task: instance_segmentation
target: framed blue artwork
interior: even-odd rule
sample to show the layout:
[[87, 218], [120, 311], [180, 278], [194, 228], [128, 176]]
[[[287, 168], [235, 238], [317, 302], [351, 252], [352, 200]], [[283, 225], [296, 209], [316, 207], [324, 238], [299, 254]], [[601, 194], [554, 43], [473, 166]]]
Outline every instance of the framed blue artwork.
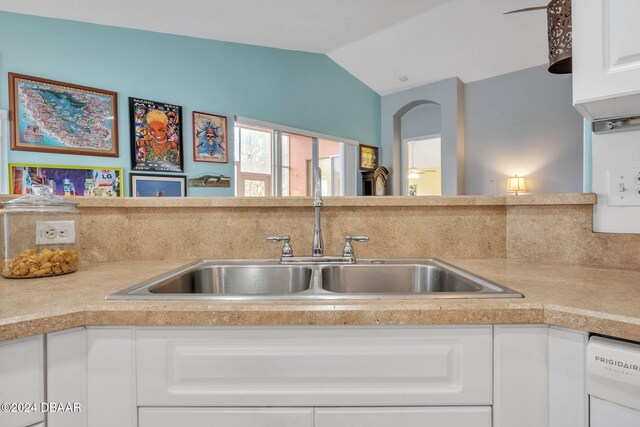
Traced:
[[130, 173], [130, 188], [132, 197], [186, 197], [186, 176], [180, 175], [174, 175], [170, 176], [164, 175], [156, 175], [138, 174]]

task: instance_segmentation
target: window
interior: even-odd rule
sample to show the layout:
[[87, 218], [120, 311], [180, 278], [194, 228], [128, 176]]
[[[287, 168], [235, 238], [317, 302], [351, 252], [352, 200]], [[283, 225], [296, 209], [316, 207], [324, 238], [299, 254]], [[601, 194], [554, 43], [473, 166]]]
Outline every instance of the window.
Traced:
[[237, 184], [236, 195], [255, 197], [263, 197], [271, 194], [272, 172], [272, 133], [266, 129], [243, 127], [242, 128], [236, 127], [235, 131], [236, 141], [240, 142], [241, 150], [236, 149], [236, 180]]
[[[312, 196], [312, 182], [315, 168], [319, 167], [321, 171], [322, 194], [326, 196], [355, 195], [357, 166], [356, 161], [357, 142], [298, 129], [261, 122], [249, 119], [236, 118], [236, 124], [234, 130], [235, 144], [236, 195], [250, 197], [279, 196]], [[344, 179], [349, 173], [352, 179]]]

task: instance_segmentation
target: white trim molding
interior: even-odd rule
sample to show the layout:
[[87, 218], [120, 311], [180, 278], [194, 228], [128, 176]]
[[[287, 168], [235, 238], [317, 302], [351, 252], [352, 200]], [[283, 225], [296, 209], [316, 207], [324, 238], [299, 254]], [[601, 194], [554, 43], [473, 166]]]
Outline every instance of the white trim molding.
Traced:
[[272, 129], [276, 129], [284, 132], [332, 141], [355, 145], [360, 145], [359, 141], [351, 139], [320, 133], [313, 131], [293, 127], [285, 125], [267, 122], [240, 116], [234, 116], [235, 123], [241, 125], [262, 127]]

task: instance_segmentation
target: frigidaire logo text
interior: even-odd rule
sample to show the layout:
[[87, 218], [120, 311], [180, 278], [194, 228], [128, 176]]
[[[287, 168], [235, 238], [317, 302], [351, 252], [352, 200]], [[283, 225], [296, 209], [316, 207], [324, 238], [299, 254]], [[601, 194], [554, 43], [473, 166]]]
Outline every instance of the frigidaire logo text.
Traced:
[[620, 368], [623, 368], [628, 370], [640, 372], [640, 365], [632, 364], [618, 360], [609, 358], [604, 358], [599, 356], [595, 356], [595, 361]]

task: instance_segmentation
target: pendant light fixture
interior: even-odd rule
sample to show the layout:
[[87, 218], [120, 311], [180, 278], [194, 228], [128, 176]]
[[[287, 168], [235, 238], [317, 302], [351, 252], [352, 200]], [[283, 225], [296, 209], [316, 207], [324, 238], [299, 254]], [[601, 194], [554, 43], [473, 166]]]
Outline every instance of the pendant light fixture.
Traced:
[[572, 72], [572, 35], [571, 0], [552, 0], [547, 7], [548, 32], [549, 64], [548, 72], [556, 74], [567, 74]]
[[537, 6], [508, 11], [503, 14], [507, 15], [540, 10], [547, 9], [548, 35], [548, 47], [549, 65], [548, 72], [556, 74], [567, 74], [572, 72], [572, 35], [571, 0], [551, 0], [547, 6]]

